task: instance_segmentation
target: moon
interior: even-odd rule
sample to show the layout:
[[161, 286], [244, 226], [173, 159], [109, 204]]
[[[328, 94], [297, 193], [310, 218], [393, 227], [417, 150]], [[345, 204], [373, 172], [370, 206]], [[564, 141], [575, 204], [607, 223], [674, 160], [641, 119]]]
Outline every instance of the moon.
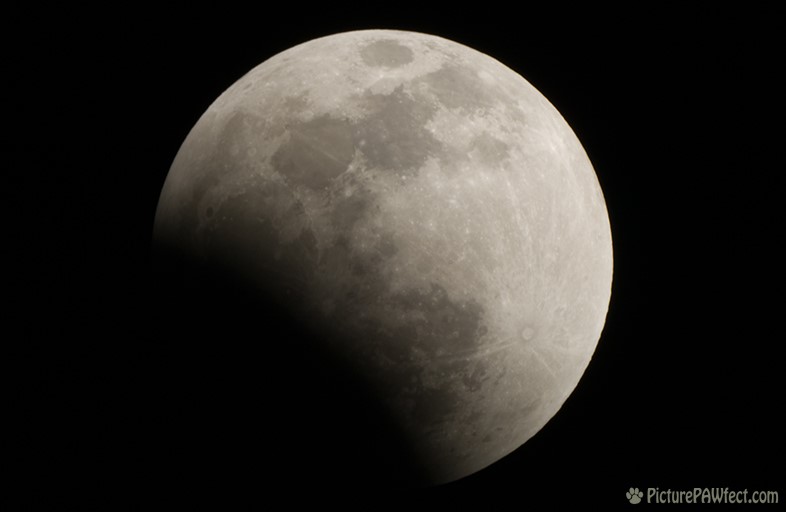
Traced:
[[154, 226], [154, 244], [173, 248], [200, 269], [220, 269], [281, 306], [299, 324], [318, 334], [319, 348], [349, 364], [364, 392], [387, 416], [418, 461], [416, 468], [426, 484], [448, 483], [476, 472], [517, 449], [547, 424], [575, 388], [590, 361], [602, 331], [610, 298], [613, 264], [610, 226], [603, 194], [589, 158], [573, 131], [551, 103], [521, 76], [490, 56], [437, 36], [394, 30], [364, 30], [330, 35], [295, 46], [260, 64], [226, 90], [198, 120], [179, 150], [161, 191]]

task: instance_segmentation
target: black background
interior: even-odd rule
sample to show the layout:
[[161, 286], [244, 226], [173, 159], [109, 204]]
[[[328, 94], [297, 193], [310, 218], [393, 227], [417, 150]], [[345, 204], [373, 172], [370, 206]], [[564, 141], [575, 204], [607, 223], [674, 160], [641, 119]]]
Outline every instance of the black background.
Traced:
[[[211, 476], [195, 479], [175, 462], [189, 449], [170, 446], [183, 423], [178, 394], [203, 373], [182, 369], [188, 351], [220, 351], [221, 340], [203, 338], [181, 307], [176, 322], [158, 296], [150, 261], [150, 238], [158, 195], [170, 165], [188, 131], [211, 102], [240, 76], [275, 53], [315, 37], [359, 28], [398, 28], [437, 34], [485, 52], [522, 74], [560, 110], [588, 151], [605, 194], [613, 232], [615, 263], [613, 292], [606, 326], [593, 360], [575, 392], [545, 428], [519, 450], [478, 474], [442, 487], [396, 495], [409, 499], [462, 505], [513, 498], [520, 508], [573, 506], [628, 507], [624, 494], [630, 486], [681, 489], [710, 486], [784, 491], [782, 258], [784, 162], [784, 8], [759, 6], [582, 10], [480, 5], [469, 7], [300, 5], [272, 10], [215, 5], [159, 11], [45, 9], [10, 12], [4, 21], [6, 136], [10, 149], [3, 172], [4, 237], [3, 317], [9, 400], [5, 421], [14, 427], [5, 440], [17, 467], [21, 503], [112, 501], [116, 504], [184, 504], [208, 495], [266, 506], [272, 493], [306, 497], [312, 489], [337, 504], [359, 502], [367, 489], [351, 480], [323, 487], [326, 464], [314, 464], [302, 449], [286, 475], [270, 478], [278, 469], [257, 450], [254, 468], [227, 468], [248, 477], [235, 479], [231, 489]], [[311, 443], [330, 443], [320, 435], [320, 418], [313, 418]], [[196, 452], [223, 441], [209, 436], [193, 446]], [[248, 343], [274, 337], [261, 326]], [[259, 371], [276, 364], [259, 351]], [[285, 384], [266, 393], [285, 393]]]

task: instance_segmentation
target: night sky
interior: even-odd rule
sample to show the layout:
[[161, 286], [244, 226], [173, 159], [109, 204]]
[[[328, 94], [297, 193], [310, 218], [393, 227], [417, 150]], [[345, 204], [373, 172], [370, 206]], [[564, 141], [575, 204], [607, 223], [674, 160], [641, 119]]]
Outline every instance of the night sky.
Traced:
[[[200, 396], [214, 388], [189, 382], [234, 375], [224, 336], [247, 337], [249, 343], [275, 343], [277, 330], [263, 321], [255, 333], [202, 329], [203, 306], [197, 314], [161, 295], [151, 263], [151, 234], [157, 199], [170, 165], [192, 125], [216, 97], [250, 69], [280, 51], [315, 37], [360, 28], [398, 28], [441, 35], [489, 54], [521, 74], [556, 106], [580, 138], [595, 168], [607, 202], [614, 245], [614, 284], [606, 326], [588, 371], [558, 414], [526, 445], [486, 470], [439, 488], [396, 494], [403, 498], [461, 505], [513, 498], [521, 507], [562, 504], [608, 508], [629, 506], [624, 495], [628, 487], [685, 489], [712, 487], [784, 491], [782, 254], [783, 223], [786, 13], [783, 7], [636, 8], [632, 11], [507, 8], [500, 12], [440, 11], [422, 6], [355, 8], [332, 6], [240, 10], [215, 4], [212, 8], [157, 11], [34, 9], [9, 13], [4, 23], [7, 156], [3, 171], [5, 218], [2, 322], [7, 375], [5, 419], [14, 433], [5, 437], [23, 503], [71, 502], [170, 503], [175, 507], [204, 499], [236, 499], [263, 507], [274, 494], [301, 496], [317, 491], [335, 503], [359, 503], [367, 488], [331, 477], [331, 466], [339, 473], [342, 460], [313, 462], [327, 438], [330, 408], [314, 403], [313, 423], [299, 427], [311, 448], [293, 450], [298, 460], [279, 470], [265, 452], [282, 453], [281, 440], [222, 425], [236, 406], [278, 422], [275, 406], [213, 397], [214, 410], [195, 412]], [[310, 391], [284, 383], [265, 389], [274, 405], [289, 391], [307, 405]], [[291, 362], [269, 361], [261, 347], [258, 362], [245, 360], [238, 372], [266, 371]], [[206, 476], [194, 467], [226, 464], [223, 476]], [[227, 458], [216, 455], [226, 441], [239, 455]], [[183, 431], [199, 421], [199, 435]]]

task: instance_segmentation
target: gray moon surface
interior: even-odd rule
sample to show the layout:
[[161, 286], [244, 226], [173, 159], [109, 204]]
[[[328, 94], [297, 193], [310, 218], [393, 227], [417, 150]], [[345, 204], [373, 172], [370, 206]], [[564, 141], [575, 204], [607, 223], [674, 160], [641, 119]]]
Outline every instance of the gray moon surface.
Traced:
[[286, 305], [296, 317], [324, 332], [324, 347], [352, 362], [422, 461], [431, 483], [444, 483], [472, 474], [512, 452], [538, 432], [558, 411], [584, 373], [600, 337], [610, 299], [613, 265], [611, 232], [604, 198], [592, 165], [575, 134], [551, 103], [521, 76], [493, 58], [455, 42], [418, 32], [366, 30], [326, 36], [288, 49], [256, 67], [226, 90], [199, 119], [180, 148], [163, 186], [155, 218], [154, 241], [176, 247], [204, 266], [221, 266]]

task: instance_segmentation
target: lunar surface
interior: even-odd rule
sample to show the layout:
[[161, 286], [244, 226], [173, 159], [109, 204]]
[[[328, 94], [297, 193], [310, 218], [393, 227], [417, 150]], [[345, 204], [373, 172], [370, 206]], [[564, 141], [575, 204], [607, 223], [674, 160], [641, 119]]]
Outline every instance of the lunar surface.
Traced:
[[612, 242], [604, 198], [591, 164], [577, 137], [554, 107], [520, 75], [488, 56], [441, 37], [401, 31], [371, 30], [338, 34], [307, 42], [276, 55], [243, 76], [214, 102], [194, 126], [177, 155], [162, 190], [155, 219], [154, 240], [186, 254], [200, 268], [220, 268], [281, 305], [296, 320], [318, 334], [323, 349], [349, 363], [367, 394], [383, 409], [416, 457], [428, 484], [453, 481], [488, 466], [524, 444], [554, 416], [579, 381], [599, 340], [609, 303], [612, 277]]

